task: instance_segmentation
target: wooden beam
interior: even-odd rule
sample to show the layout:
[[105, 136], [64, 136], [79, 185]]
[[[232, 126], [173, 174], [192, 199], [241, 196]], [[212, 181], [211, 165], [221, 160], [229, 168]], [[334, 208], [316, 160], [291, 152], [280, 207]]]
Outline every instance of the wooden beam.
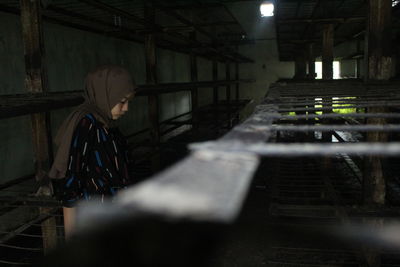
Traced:
[[[29, 92], [34, 94], [41, 93], [48, 91], [47, 76], [44, 57], [45, 53], [44, 50], [41, 13], [39, 0], [20, 0], [21, 14], [22, 37], [23, 41], [25, 62], [25, 84], [26, 88]], [[50, 112], [31, 114], [32, 137], [35, 159], [35, 176], [38, 181], [44, 179], [50, 167], [52, 157], [50, 117]], [[45, 253], [56, 247], [57, 243], [56, 223], [55, 218], [50, 218], [42, 223], [43, 241], [43, 246]], [[41, 196], [50, 196], [51, 193], [48, 187], [46, 191], [43, 186], [38, 192]], [[49, 208], [40, 208], [39, 212], [44, 214], [49, 212]]]
[[334, 33], [334, 28], [333, 24], [326, 24], [324, 25], [323, 34], [323, 41], [322, 62], [322, 78], [325, 79], [333, 79], [333, 55]]

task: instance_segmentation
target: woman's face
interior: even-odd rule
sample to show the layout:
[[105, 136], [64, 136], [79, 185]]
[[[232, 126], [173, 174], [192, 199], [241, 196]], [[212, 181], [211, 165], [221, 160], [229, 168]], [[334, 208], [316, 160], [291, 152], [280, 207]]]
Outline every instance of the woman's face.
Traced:
[[135, 94], [131, 93], [127, 95], [123, 98], [122, 100], [113, 107], [111, 111], [112, 117], [113, 120], [117, 120], [119, 118], [123, 115], [128, 111], [128, 102], [134, 95]]

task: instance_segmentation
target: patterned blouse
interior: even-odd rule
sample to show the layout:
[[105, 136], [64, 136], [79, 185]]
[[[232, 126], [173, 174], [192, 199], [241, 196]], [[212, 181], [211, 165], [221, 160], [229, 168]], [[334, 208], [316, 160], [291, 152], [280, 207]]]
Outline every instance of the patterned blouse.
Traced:
[[117, 128], [105, 128], [101, 122], [97, 121], [92, 114], [88, 114], [81, 119], [76, 128], [73, 135], [70, 148], [68, 166], [65, 178], [60, 181], [57, 181], [58, 185], [56, 185], [58, 193], [56, 193], [65, 207], [73, 207], [78, 200], [89, 200], [95, 195], [103, 201], [105, 196], [111, 196], [115, 195], [116, 191], [127, 186], [133, 182], [128, 173], [128, 161], [126, 141], [124, 137]]

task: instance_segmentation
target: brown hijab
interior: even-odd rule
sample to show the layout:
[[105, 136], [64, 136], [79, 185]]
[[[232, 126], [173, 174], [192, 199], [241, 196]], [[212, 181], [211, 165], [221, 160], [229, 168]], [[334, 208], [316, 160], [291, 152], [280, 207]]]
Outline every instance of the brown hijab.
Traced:
[[91, 113], [95, 116], [97, 120], [101, 122], [108, 128], [114, 126], [114, 122], [112, 119], [111, 109], [129, 93], [134, 93], [136, 87], [131, 76], [127, 70], [119, 66], [111, 65], [105, 65], [97, 68], [89, 73], [85, 80], [85, 88], [83, 96], [85, 100], [84, 103], [77, 107], [65, 120], [60, 127], [55, 138], [55, 143], [58, 147], [54, 162], [48, 174], [50, 178], [60, 179], [65, 177], [68, 163], [70, 146], [75, 128], [78, 123], [86, 114]]

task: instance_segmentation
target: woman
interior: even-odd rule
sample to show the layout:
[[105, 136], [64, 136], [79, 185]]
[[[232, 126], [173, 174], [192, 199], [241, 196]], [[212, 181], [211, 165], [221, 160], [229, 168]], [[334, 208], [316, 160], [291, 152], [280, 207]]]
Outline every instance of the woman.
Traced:
[[135, 86], [129, 72], [122, 67], [111, 65], [99, 67], [88, 74], [85, 81], [85, 89], [84, 94], [85, 102], [72, 112], [62, 124], [56, 136], [55, 141], [58, 146], [58, 150], [53, 164], [49, 172], [49, 177], [53, 179], [56, 196], [61, 199], [63, 205], [65, 232], [66, 237], [69, 237], [73, 228], [74, 208], [78, 200], [89, 200], [95, 195], [103, 201], [105, 197], [114, 195], [120, 189], [130, 184], [132, 180], [129, 176], [127, 165], [128, 161], [126, 147], [126, 141], [124, 137], [115, 126], [115, 121], [128, 111], [128, 101], [135, 95]]

